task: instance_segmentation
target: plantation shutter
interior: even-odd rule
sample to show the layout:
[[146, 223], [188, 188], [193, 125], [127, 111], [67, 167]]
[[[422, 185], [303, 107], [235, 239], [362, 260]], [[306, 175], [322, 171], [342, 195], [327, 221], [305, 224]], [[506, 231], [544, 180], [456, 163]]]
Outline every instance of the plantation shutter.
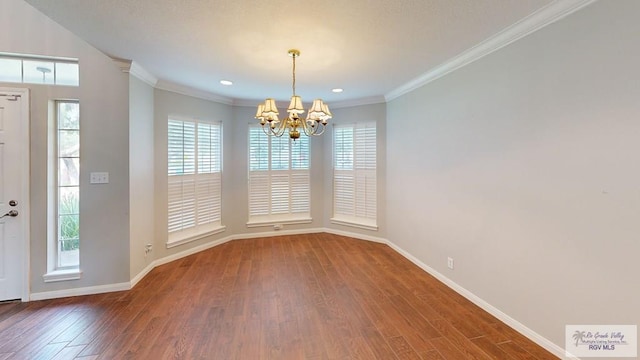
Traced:
[[376, 132], [375, 123], [363, 123], [359, 124], [336, 126], [334, 130], [334, 216], [332, 220], [370, 227], [375, 227], [377, 219], [376, 149]]
[[309, 138], [304, 136], [295, 141], [289, 141], [291, 148], [291, 153], [290, 198], [290, 212], [293, 214], [310, 214], [310, 183]]
[[221, 125], [214, 123], [169, 119], [168, 124], [168, 231], [170, 235], [170, 239], [187, 235], [193, 235], [206, 232], [215, 227], [221, 226], [221, 173], [222, 169], [221, 138]]
[[369, 220], [376, 221], [377, 210], [376, 191], [376, 132], [375, 123], [367, 123], [363, 124], [356, 124], [354, 140], [355, 144], [355, 177], [356, 181], [355, 208], [355, 217]]
[[354, 208], [355, 188], [355, 178], [353, 158], [354, 156], [354, 131], [353, 127], [340, 127], [336, 126], [334, 133], [334, 215], [353, 215], [355, 212]]
[[310, 197], [309, 192], [310, 186], [309, 163], [309, 139], [305, 137], [292, 141], [286, 134], [281, 137], [267, 136], [260, 127], [249, 126], [249, 222], [262, 222], [296, 220], [310, 217]]

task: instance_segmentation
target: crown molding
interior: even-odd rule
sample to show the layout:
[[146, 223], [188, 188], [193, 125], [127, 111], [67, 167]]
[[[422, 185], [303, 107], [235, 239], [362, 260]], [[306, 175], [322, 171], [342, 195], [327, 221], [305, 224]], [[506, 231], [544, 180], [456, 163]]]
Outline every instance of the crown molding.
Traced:
[[377, 104], [386, 102], [385, 97], [380, 95], [381, 96], [375, 96], [356, 99], [331, 102], [331, 109], [344, 108], [359, 106], [366, 105]]
[[471, 63], [500, 49], [532, 33], [571, 14], [598, 0], [557, 0], [535, 12], [491, 37], [444, 63], [416, 78], [393, 90], [385, 95], [386, 101], [390, 101], [433, 81], [445, 75]]
[[120, 68], [122, 72], [128, 73], [131, 67], [131, 65], [132, 61], [130, 60], [111, 57], [111, 60]]
[[234, 100], [230, 98], [219, 95], [201, 90], [196, 89], [186, 86], [167, 81], [160, 79], [155, 86], [156, 90], [157, 89], [168, 91], [184, 95], [225, 104], [230, 105], [234, 105]]
[[[234, 99], [232, 103], [233, 106], [248, 107], [255, 107], [260, 103], [264, 103], [264, 98], [263, 100], [249, 99]], [[284, 104], [284, 102], [277, 102], [276, 106], [283, 106], [280, 104]], [[287, 101], [285, 107], [289, 105]]]
[[[384, 103], [386, 102], [384, 96], [374, 96], [370, 97], [349, 100], [339, 101], [331, 101], [327, 102], [331, 110], [332, 109], [343, 108], [374, 104]], [[240, 99], [233, 99], [233, 106], [256, 107], [262, 100]], [[289, 102], [281, 101], [277, 101], [276, 104], [278, 107], [282, 107], [286, 108], [289, 104]]]
[[121, 70], [123, 72], [130, 74], [151, 86], [155, 87], [158, 82], [158, 78], [152, 74], [143, 67], [138, 63], [134, 61], [125, 59], [113, 58], [112, 59]]
[[132, 61], [129, 73], [139, 79], [153, 87], [155, 87], [159, 80], [154, 75], [149, 72], [138, 63], [134, 61]]

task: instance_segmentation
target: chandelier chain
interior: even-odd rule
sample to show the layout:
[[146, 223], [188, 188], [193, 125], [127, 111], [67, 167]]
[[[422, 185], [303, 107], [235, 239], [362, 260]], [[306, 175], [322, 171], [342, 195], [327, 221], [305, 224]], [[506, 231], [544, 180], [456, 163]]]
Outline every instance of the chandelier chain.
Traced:
[[293, 74], [292, 79], [293, 79], [292, 84], [292, 90], [294, 97], [296, 94], [295, 88], [296, 84], [296, 56], [294, 53], [292, 57], [293, 59], [293, 65], [292, 70]]

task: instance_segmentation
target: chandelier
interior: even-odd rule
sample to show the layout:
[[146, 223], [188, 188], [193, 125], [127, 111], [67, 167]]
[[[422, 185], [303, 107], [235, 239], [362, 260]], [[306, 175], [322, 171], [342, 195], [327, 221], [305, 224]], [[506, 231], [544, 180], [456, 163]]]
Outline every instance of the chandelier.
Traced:
[[300, 136], [300, 128], [306, 136], [318, 136], [324, 133], [328, 120], [332, 118], [332, 114], [329, 110], [328, 105], [324, 103], [322, 99], [315, 99], [307, 114], [307, 118], [302, 118], [300, 114], [304, 113], [301, 96], [296, 95], [296, 58], [300, 56], [300, 50], [292, 49], [287, 52], [292, 58], [293, 65], [292, 88], [293, 93], [290, 104], [287, 110], [288, 116], [284, 119], [280, 120], [278, 117], [279, 113], [273, 98], [267, 98], [264, 103], [259, 104], [255, 118], [259, 120], [264, 132], [268, 135], [279, 137], [287, 131], [291, 139], [298, 139]]

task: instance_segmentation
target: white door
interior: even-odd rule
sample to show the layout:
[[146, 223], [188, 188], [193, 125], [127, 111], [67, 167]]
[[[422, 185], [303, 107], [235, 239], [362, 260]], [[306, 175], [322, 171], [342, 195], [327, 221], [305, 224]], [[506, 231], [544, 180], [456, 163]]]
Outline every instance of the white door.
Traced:
[[29, 150], [29, 94], [27, 89], [14, 89], [0, 88], [0, 217], [0, 273], [0, 301], [16, 299], [28, 300], [28, 238]]

